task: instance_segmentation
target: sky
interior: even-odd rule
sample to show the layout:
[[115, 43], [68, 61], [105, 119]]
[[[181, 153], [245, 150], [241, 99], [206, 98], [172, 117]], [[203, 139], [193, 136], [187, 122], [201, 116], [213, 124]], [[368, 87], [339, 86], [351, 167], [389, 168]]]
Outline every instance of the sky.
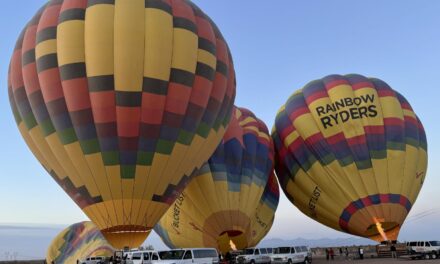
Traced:
[[[197, 4], [212, 18], [221, 30], [232, 51], [237, 77], [237, 90], [236, 105], [250, 109], [271, 128], [277, 111], [293, 92], [313, 80], [335, 73], [339, 74], [358, 73], [366, 76], [380, 78], [407, 98], [423, 123], [428, 137], [429, 158], [428, 173], [424, 187], [403, 228], [400, 236], [401, 240], [418, 239], [440, 239], [440, 229], [434, 227], [440, 220], [440, 180], [438, 176], [440, 152], [439, 98], [440, 56], [440, 1], [378, 0], [363, 1], [341, 0], [314, 0], [310, 1], [288, 0], [261, 1], [257, 0], [239, 0], [206, 1], [196, 0]], [[10, 57], [19, 33], [27, 21], [45, 1], [41, 0], [16, 0], [3, 2], [0, 14], [0, 116], [1, 123], [0, 142], [0, 223], [25, 224], [54, 224], [67, 225], [88, 219], [42, 168], [28, 149], [18, 132], [9, 105], [7, 93], [7, 70]], [[276, 220], [267, 238], [290, 238], [301, 237], [312, 238], [335, 237], [348, 238], [346, 234], [335, 231], [309, 219], [299, 211], [282, 195], [276, 215]]]

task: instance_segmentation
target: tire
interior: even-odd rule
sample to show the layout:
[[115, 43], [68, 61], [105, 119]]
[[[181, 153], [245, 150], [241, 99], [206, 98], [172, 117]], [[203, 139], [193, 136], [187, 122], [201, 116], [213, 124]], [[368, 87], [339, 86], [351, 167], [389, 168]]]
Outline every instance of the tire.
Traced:
[[251, 259], [250, 264], [255, 264], [255, 262], [256, 261], [252, 260]]
[[424, 257], [425, 260], [427, 260], [431, 259], [431, 255], [429, 254], [425, 254]]
[[306, 264], [310, 264], [311, 263], [308, 258], [305, 258], [304, 262], [302, 263]]
[[438, 258], [437, 253], [438, 252], [432, 252], [431, 255], [431, 259], [437, 259]]
[[288, 260], [287, 264], [292, 264], [293, 263], [291, 259], [288, 259]]

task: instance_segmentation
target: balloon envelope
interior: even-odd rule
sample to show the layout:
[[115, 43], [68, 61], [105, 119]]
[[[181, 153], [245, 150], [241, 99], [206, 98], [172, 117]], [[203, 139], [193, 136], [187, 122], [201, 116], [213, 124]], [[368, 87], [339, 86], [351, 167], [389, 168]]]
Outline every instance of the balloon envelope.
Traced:
[[98, 256], [104, 256], [108, 257], [113, 256], [114, 250], [110, 244], [108, 243], [99, 230], [92, 222], [88, 221], [74, 224], [65, 229], [53, 239], [47, 251], [46, 260], [47, 263], [77, 263], [77, 260], [84, 260], [89, 257]]
[[241, 108], [236, 108], [225, 136], [213, 155], [201, 169], [194, 172], [193, 178], [181, 195], [163, 217], [155, 229], [165, 243], [171, 248], [192, 247], [214, 247], [225, 253], [231, 249], [231, 241], [239, 249], [254, 246], [265, 236], [272, 226], [275, 211], [278, 205], [279, 193], [278, 183], [273, 173], [273, 151], [272, 142], [265, 125], [248, 110]]
[[427, 171], [427, 144], [424, 130], [420, 121], [405, 98], [381, 80], [357, 75], [331, 75], [322, 79], [311, 82], [302, 89], [294, 93], [278, 113], [272, 135], [276, 151], [276, 171], [281, 185], [288, 198], [304, 213], [314, 219], [334, 229], [377, 240], [397, 239], [400, 228], [413, 205], [422, 186]]
[[20, 132], [33, 153], [49, 173], [82, 209], [116, 248], [139, 246], [175, 199], [191, 173], [208, 159], [219, 143], [229, 121], [235, 95], [235, 77], [231, 56], [226, 43], [217, 27], [201, 10], [189, 1], [175, 0], [52, 0], [45, 5], [26, 26], [18, 40], [11, 60], [8, 87], [11, 106]]

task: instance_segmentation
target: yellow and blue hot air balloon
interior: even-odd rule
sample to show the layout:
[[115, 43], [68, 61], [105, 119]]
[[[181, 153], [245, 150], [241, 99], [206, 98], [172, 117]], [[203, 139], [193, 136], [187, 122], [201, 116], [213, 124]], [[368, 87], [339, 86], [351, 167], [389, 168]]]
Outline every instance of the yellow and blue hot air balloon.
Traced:
[[191, 247], [215, 247], [224, 253], [230, 250], [234, 243], [238, 249], [254, 246], [265, 236], [272, 226], [275, 211], [278, 205], [279, 194], [278, 183], [273, 173], [273, 150], [272, 141], [264, 123], [248, 110], [237, 107], [223, 140], [207, 163], [192, 174], [193, 178], [181, 195], [156, 226], [155, 230], [170, 248]]
[[424, 130], [420, 121], [405, 98], [381, 80], [352, 74], [344, 76], [332, 75], [312, 82], [293, 94], [278, 113], [272, 135], [276, 151], [276, 172], [281, 185], [288, 198], [306, 215], [334, 229], [377, 240], [396, 239], [403, 222], [415, 202], [424, 180], [427, 168], [427, 144]]
[[77, 263], [77, 260], [81, 261], [89, 257], [100, 256], [109, 257], [113, 256], [114, 250], [110, 244], [108, 243], [99, 230], [92, 222], [87, 221], [74, 224], [65, 229], [53, 239], [47, 251], [46, 258], [46, 263], [73, 263]]
[[229, 121], [235, 96], [235, 73], [229, 49], [222, 35], [211, 19], [188, 0], [51, 0], [29, 21], [18, 40], [11, 60], [8, 87], [10, 102], [19, 130], [30, 149], [47, 171], [98, 227], [109, 242], [117, 248], [136, 247], [142, 243], [156, 223], [178, 196], [193, 170], [200, 167], [212, 154], [222, 138]]

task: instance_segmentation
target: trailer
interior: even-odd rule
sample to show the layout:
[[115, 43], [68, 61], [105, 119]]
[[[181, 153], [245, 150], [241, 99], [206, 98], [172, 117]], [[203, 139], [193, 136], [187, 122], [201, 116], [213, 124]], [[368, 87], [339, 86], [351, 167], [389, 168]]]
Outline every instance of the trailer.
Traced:
[[377, 254], [379, 258], [390, 258], [392, 257], [392, 253], [391, 249], [394, 245], [395, 250], [396, 248], [396, 253], [397, 257], [404, 256], [402, 255], [407, 255], [408, 253], [407, 247], [405, 243], [400, 243], [396, 241], [384, 241], [377, 245], [376, 248]]
[[425, 253], [416, 253], [404, 255], [400, 256], [399, 258], [405, 259], [416, 260], [420, 260], [424, 259], [425, 260], [436, 259], [438, 258], [438, 254], [434, 254], [431, 252], [427, 252]]

